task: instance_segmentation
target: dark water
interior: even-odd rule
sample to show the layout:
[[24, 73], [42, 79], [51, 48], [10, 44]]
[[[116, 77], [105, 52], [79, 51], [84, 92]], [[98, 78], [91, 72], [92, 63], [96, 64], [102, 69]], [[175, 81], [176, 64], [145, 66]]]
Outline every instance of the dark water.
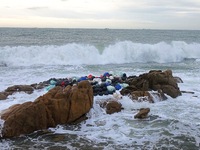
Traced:
[[188, 43], [195, 42], [200, 43], [200, 30], [197, 31], [193, 30], [145, 30], [147, 29], [141, 30], [137, 30], [131, 29], [133, 30], [113, 29], [64, 29], [42, 28], [0, 28], [0, 46], [15, 46], [46, 45], [61, 45], [71, 43], [84, 43], [93, 45], [97, 46], [100, 45], [106, 46], [120, 41], [131, 41], [135, 43], [146, 43], [153, 44], [164, 41], [164, 42], [179, 41], [184, 41]]

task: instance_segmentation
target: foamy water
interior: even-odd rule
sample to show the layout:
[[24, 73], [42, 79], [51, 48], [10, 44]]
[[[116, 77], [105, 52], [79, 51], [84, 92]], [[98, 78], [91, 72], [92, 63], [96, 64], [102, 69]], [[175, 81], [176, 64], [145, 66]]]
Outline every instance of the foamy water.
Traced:
[[[200, 143], [200, 117], [199, 113], [200, 106], [200, 102], [199, 98], [200, 94], [200, 82], [198, 76], [199, 72], [197, 68], [192, 68], [193, 72], [184, 73], [187, 69], [182, 69], [186, 66], [193, 64], [193, 62], [188, 63], [189, 62], [181, 62], [183, 63], [161, 64], [153, 63], [154, 68], [146, 68], [148, 64], [140, 64], [140, 68], [139, 70], [137, 64], [104, 65], [86, 66], [87, 65], [79, 66], [42, 66], [32, 68], [30, 67], [22, 67], [13, 73], [11, 67], [2, 67], [1, 70], [7, 70], [0, 73], [5, 77], [0, 80], [2, 90], [6, 88], [7, 85], [24, 84], [30, 84], [49, 79], [51, 77], [64, 77], [88, 75], [88, 74], [93, 73], [96, 75], [104, 74], [103, 70], [116, 72], [118, 71], [127, 72], [128, 75], [138, 75], [147, 72], [151, 69], [163, 69], [172, 66], [175, 68], [182, 68], [180, 69], [174, 69], [174, 76], [178, 76], [182, 78], [184, 82], [179, 84], [179, 86], [182, 90], [195, 92], [195, 94], [188, 94], [186, 93], [175, 99], [168, 97], [168, 100], [151, 104], [147, 102], [138, 103], [133, 101], [127, 97], [123, 97], [120, 101], [125, 109], [121, 112], [110, 115], [106, 114], [105, 110], [99, 107], [98, 102], [109, 97], [105, 97], [96, 96], [93, 108], [91, 110], [87, 115], [90, 118], [78, 126], [65, 126], [59, 125], [55, 128], [49, 128], [50, 133], [40, 134], [34, 133], [27, 137], [21, 137], [11, 140], [5, 140], [1, 141], [1, 147], [6, 148], [4, 149], [19, 147], [24, 148], [33, 144], [36, 148], [44, 147], [49, 148], [54, 147], [58, 148], [81, 149], [81, 145], [85, 145], [85, 149], [91, 148], [108, 149], [128, 149], [133, 146], [136, 149], [151, 149], [163, 147], [164, 148], [178, 149], [182, 147], [197, 149]], [[35, 91], [33, 94], [29, 95], [22, 92], [9, 96], [7, 100], [0, 101], [0, 111], [2, 111], [10, 106], [14, 104], [23, 103], [27, 101], [33, 101], [38, 97], [48, 92], [44, 89], [43, 90]], [[149, 107], [151, 110], [148, 118], [142, 121], [133, 118], [136, 113], [137, 113], [138, 109], [144, 107]], [[24, 144], [21, 145], [21, 140], [25, 140]], [[57, 137], [61, 137], [61, 140], [56, 140]], [[116, 70], [112, 68], [114, 67], [118, 68]], [[69, 141], [66, 143], [64, 139]], [[80, 145], [76, 145], [77, 141]]]
[[150, 44], [134, 43], [130, 41], [122, 41], [106, 47], [102, 51], [92, 45], [90, 45], [71, 43], [66, 45], [58, 46], [54, 45], [42, 46], [24, 46], [10, 47], [8, 46], [4, 47], [0, 47], [0, 64], [3, 66], [21, 66], [44, 65], [80, 65], [84, 64], [88, 65], [109, 64], [118, 64], [139, 62], [142, 63], [152, 62], [163, 63], [180, 62], [186, 59], [200, 59], [200, 43], [192, 43], [188, 44], [184, 42], [172, 41], [174, 42], [168, 43], [162, 42], [154, 44]]
[[[139, 34], [134, 31], [121, 31], [115, 39], [112, 35], [119, 31], [102, 31], [102, 35], [95, 31], [85, 31], [88, 36], [80, 34], [80, 30], [77, 31], [78, 36], [74, 33], [76, 30], [72, 30], [71, 39], [67, 39], [68, 35], [68, 30], [62, 33], [62, 38], [55, 34], [53, 39], [57, 42], [49, 44], [51, 41], [47, 38], [36, 39], [37, 43], [32, 43], [36, 33], [30, 30], [33, 37], [26, 39], [28, 37], [19, 36], [13, 43], [4, 40], [9, 38], [15, 40], [11, 36], [14, 32], [7, 38], [3, 38], [0, 48], [0, 91], [4, 90], [9, 86], [20, 84], [27, 84], [38, 83], [53, 78], [79, 77], [91, 74], [98, 76], [108, 71], [118, 74], [125, 72], [128, 76], [135, 75], [139, 75], [153, 69], [160, 70], [172, 69], [174, 76], [180, 77], [185, 83], [179, 83], [180, 91], [190, 91], [195, 94], [185, 93], [175, 99], [169, 98], [165, 101], [161, 101], [157, 100], [156, 103], [151, 104], [147, 102], [135, 102], [125, 96], [120, 101], [125, 109], [120, 112], [110, 115], [106, 114], [105, 110], [101, 108], [98, 103], [111, 96], [94, 96], [94, 106], [87, 115], [89, 119], [78, 125], [59, 125], [55, 128], [49, 128], [48, 131], [38, 131], [28, 135], [10, 139], [0, 139], [0, 145], [1, 149], [72, 149], [102, 149], [106, 150], [127, 149], [141, 149], [147, 150], [151, 149], [196, 150], [200, 149], [200, 116], [199, 112], [200, 108], [200, 50], [200, 45], [197, 37], [199, 34], [192, 40], [190, 35], [194, 35], [194, 32], [184, 32], [178, 31], [172, 36], [172, 31], [144, 31], [137, 31]], [[44, 88], [41, 90], [36, 90], [30, 95], [23, 92], [18, 93], [8, 96], [8, 99], [0, 101], [0, 112], [12, 105], [34, 100], [47, 92]], [[151, 111], [148, 118], [144, 120], [140, 120], [134, 119], [134, 116], [141, 107], [149, 107]], [[152, 38], [148, 37], [146, 32], [151, 32]], [[0, 129], [4, 122], [0, 120]], [[56, 39], [63, 39], [61, 42]], [[163, 37], [163, 32], [167, 35]], [[99, 38], [95, 40], [94, 36]]]

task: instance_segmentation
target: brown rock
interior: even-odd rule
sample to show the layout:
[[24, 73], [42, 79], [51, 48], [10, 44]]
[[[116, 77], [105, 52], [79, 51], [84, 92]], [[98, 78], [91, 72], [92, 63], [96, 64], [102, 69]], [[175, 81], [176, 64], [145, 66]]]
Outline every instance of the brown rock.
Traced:
[[16, 85], [9, 87], [4, 91], [9, 93], [12, 94], [15, 92], [24, 92], [29, 94], [33, 93], [33, 89], [34, 90], [32, 86], [30, 85]]
[[177, 83], [183, 83], [183, 80], [179, 77], [174, 77], [174, 79], [175, 79]]
[[106, 113], [108, 114], [112, 114], [116, 112], [119, 112], [123, 109], [121, 103], [120, 103], [116, 101], [109, 101], [106, 105]]
[[[172, 75], [172, 71], [171, 70], [167, 70], [162, 72], [161, 70], [152, 70], [147, 73], [142, 74], [138, 77], [128, 78], [126, 82], [127, 83], [129, 84], [129, 87], [124, 88], [120, 93], [123, 95], [132, 95], [130, 94], [134, 91], [148, 91], [152, 90], [156, 91], [160, 90], [164, 92], [166, 94], [172, 97], [172, 98], [176, 98], [176, 97], [181, 95], [181, 93], [178, 86], [177, 81]], [[134, 87], [135, 88], [130, 88], [130, 87]]]
[[4, 100], [7, 99], [8, 94], [5, 92], [0, 92], [0, 100]]
[[147, 91], [135, 91], [131, 92], [131, 96], [130, 94], [131, 99], [139, 101], [139, 102], [144, 101], [148, 101], [152, 103], [154, 102], [153, 98], [149, 92]]
[[137, 87], [133, 85], [131, 85], [127, 87], [122, 89], [120, 92], [121, 95], [127, 95], [131, 93], [132, 91], [136, 91], [137, 89]]
[[150, 70], [149, 73], [155, 72], [160, 73], [163, 71], [161, 70]]
[[99, 103], [100, 107], [105, 108], [106, 109], [106, 113], [108, 114], [112, 114], [116, 112], [120, 112], [123, 108], [121, 103], [120, 103], [115, 99], [111, 98], [109, 99], [103, 100]]
[[148, 113], [150, 112], [150, 108], [141, 108], [138, 113], [133, 117], [135, 118], [142, 119], [147, 118]]
[[173, 98], [175, 98], [180, 95], [181, 95], [181, 94], [180, 90], [175, 88], [175, 87], [168, 85], [162, 85], [162, 91]]
[[78, 82], [78, 86], [68, 86], [64, 89], [59, 86], [52, 89], [44, 95], [39, 97], [33, 102], [27, 102], [23, 104], [14, 105], [2, 113], [1, 119], [5, 120], [3, 127], [2, 132], [3, 137], [7, 138], [8, 137], [18, 136], [22, 134], [27, 134], [37, 130], [46, 129], [50, 127], [54, 127], [58, 124], [62, 124], [71, 123], [83, 117], [87, 113], [88, 113], [90, 109], [93, 105], [93, 92], [92, 87], [88, 81], [83, 81], [79, 83]]
[[172, 97], [172, 98], [176, 98], [177, 96], [181, 95], [181, 93], [179, 89], [176, 81], [172, 75], [172, 71], [170, 70], [166, 70], [166, 71], [158, 73], [153, 72], [149, 74], [148, 75], [149, 82], [151, 83], [150, 86], [151, 84], [150, 88], [154, 90], [161, 90], [165, 93]]

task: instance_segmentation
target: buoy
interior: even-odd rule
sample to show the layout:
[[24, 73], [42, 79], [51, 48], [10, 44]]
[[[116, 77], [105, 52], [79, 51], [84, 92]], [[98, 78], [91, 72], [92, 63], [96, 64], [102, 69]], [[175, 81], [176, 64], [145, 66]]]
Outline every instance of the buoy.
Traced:
[[54, 80], [50, 80], [50, 84], [52, 85], [56, 85], [57, 82]]
[[108, 87], [107, 85], [107, 89], [110, 93], [111, 92], [115, 91], [115, 87], [110, 85]]
[[107, 72], [106, 72], [102, 75], [105, 77], [109, 77], [109, 73]]
[[111, 84], [112, 83], [111, 79], [106, 79], [107, 80], [104, 82], [109, 83]]
[[87, 80], [87, 77], [82, 77], [78, 79], [78, 82], [85, 80]]
[[120, 90], [122, 88], [120, 84], [118, 82], [115, 86], [116, 91], [117, 90]]
[[125, 88], [129, 86], [129, 84], [125, 83], [121, 83], [123, 84], [120, 84], [122, 88]]

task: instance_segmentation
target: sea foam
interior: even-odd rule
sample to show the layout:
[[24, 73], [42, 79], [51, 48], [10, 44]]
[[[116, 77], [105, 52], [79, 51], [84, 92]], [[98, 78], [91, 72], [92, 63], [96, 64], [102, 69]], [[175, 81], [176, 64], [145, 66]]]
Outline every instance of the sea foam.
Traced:
[[54, 45], [38, 46], [24, 46], [10, 47], [8, 46], [4, 47], [0, 47], [0, 66], [21, 66], [44, 65], [80, 65], [84, 64], [88, 65], [109, 64], [117, 64], [132, 63], [136, 62], [143, 63], [153, 62], [160, 63], [179, 62], [190, 59], [199, 60], [200, 56], [200, 43], [191, 43], [189, 44], [182, 41], [174, 41], [170, 43], [162, 42], [155, 44], [150, 44], [134, 43], [130, 41], [122, 41], [105, 47], [101, 53], [98, 48], [93, 45], [85, 44], [72, 43], [64, 45], [58, 46]]

